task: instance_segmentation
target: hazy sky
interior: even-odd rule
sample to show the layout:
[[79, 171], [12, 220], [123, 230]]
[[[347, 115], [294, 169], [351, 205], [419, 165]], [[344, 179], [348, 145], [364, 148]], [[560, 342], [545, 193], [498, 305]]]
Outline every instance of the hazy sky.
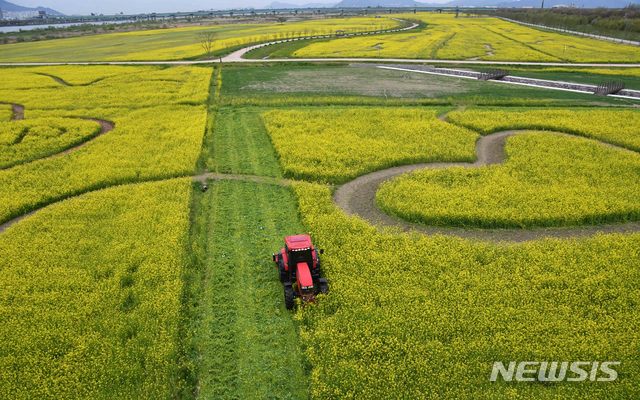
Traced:
[[[188, 11], [216, 9], [223, 9], [249, 7], [264, 7], [271, 4], [274, 0], [185, 0], [181, 1], [177, 0], [112, 0], [94, 1], [72, 0], [7, 0], [13, 3], [30, 7], [42, 6], [55, 9], [66, 14], [90, 14], [91, 12], [109, 14], [113, 14], [121, 12], [128, 13], [163, 12]], [[336, 3], [340, 0], [279, 0], [283, 2], [296, 4], [315, 3]]]

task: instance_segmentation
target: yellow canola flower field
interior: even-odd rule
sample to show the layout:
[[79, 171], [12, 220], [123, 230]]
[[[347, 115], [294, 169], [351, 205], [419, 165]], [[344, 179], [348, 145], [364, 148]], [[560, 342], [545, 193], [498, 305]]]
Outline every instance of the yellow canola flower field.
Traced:
[[510, 110], [491, 108], [486, 109], [472, 109], [453, 111], [447, 115], [447, 119], [452, 122], [486, 134], [498, 131], [513, 129], [554, 130], [588, 137], [634, 150], [640, 151], [640, 135], [637, 131], [640, 127], [640, 113], [630, 109], [594, 109], [590, 108], [580, 109], [514, 109]]
[[[192, 174], [200, 151], [206, 118], [205, 102], [207, 98], [211, 69], [187, 67], [166, 68], [144, 67], [124, 67], [119, 74], [89, 86], [65, 86], [36, 88], [28, 90], [0, 89], [0, 101], [21, 103], [26, 106], [26, 124], [32, 119], [73, 117], [99, 118], [116, 123], [114, 130], [91, 141], [81, 148], [67, 154], [22, 165], [0, 171], [0, 221], [6, 221], [43, 205], [75, 195], [117, 184], [182, 176]], [[30, 68], [20, 68], [12, 76], [32, 76]], [[65, 67], [72, 70], [93, 67]]]
[[181, 300], [189, 223], [190, 179], [181, 179], [111, 188], [53, 205], [29, 217], [0, 235], [0, 392], [5, 399], [79, 398], [106, 399], [173, 398], [182, 386], [179, 374], [179, 326], [181, 319]]
[[59, 118], [45, 118], [41, 119], [23, 120], [0, 123], [0, 169], [2, 169], [60, 152], [70, 147], [81, 143], [100, 133], [100, 126], [96, 122], [79, 119]]
[[[106, 66], [96, 65], [89, 68], [69, 68], [65, 66], [49, 66], [42, 68], [33, 68], [29, 70], [30, 73], [51, 79], [50, 84], [59, 84], [75, 86], [83, 86], [95, 84], [107, 78], [124, 74], [126, 70], [123, 70], [113, 66]], [[56, 78], [61, 78], [63, 82], [56, 81]], [[33, 78], [23, 83], [33, 82]], [[131, 69], [130, 72], [136, 72], [135, 69]]]
[[[30, 128], [22, 138], [27, 153], [42, 149], [54, 156], [0, 170], [0, 222], [38, 210], [0, 234], [0, 353], [0, 393], [7, 398], [82, 398], [103, 399], [174, 398], [190, 384], [184, 382], [181, 336], [183, 277], [187, 263], [186, 244], [189, 229], [190, 179], [168, 179], [193, 174], [203, 139], [211, 68], [185, 67], [42, 67], [4, 69], [7, 85], [0, 89], [0, 102], [23, 104], [26, 108], [25, 121], [0, 121], [0, 138], [14, 142], [24, 132], [20, 127]], [[55, 152], [69, 146], [54, 141], [69, 135], [95, 131], [99, 124], [83, 118], [99, 118], [115, 123], [114, 130], [92, 139], [82, 147], [61, 155]]]
[[322, 19], [289, 23], [267, 24], [235, 24], [203, 26], [195, 26], [105, 34], [34, 42], [3, 45], [0, 60], [4, 62], [67, 61], [135, 61], [176, 60], [204, 56], [205, 52], [201, 44], [200, 36], [204, 31], [216, 34], [211, 51], [215, 53], [252, 44], [292, 37], [335, 34], [339, 30], [350, 32], [374, 31], [398, 27], [401, 23], [391, 18], [354, 17], [348, 18]]
[[508, 159], [504, 165], [494, 165], [477, 169], [453, 168], [441, 170], [420, 170], [384, 183], [376, 195], [378, 205], [387, 212], [411, 221], [431, 225], [439, 225], [492, 228], [519, 227], [562, 226], [605, 223], [640, 219], [640, 187], [637, 183], [640, 166], [640, 154], [612, 148], [588, 139], [551, 135], [547, 133], [531, 133], [509, 138], [506, 147]]
[[313, 110], [273, 110], [261, 114], [279, 157], [285, 175], [292, 178], [337, 183], [342, 183], [365, 173], [398, 165], [434, 161], [472, 161], [474, 157], [474, 143], [478, 137], [476, 133], [438, 120], [437, 115], [442, 110], [431, 108], [354, 107], [350, 108], [324, 108]]
[[543, 71], [550, 72], [583, 72], [591, 74], [597, 74], [617, 76], [623, 76], [640, 77], [640, 68], [548, 68]]
[[9, 105], [0, 104], [0, 122], [11, 120], [13, 116], [13, 112], [11, 106]]
[[[98, 67], [92, 66], [67, 66], [61, 67], [4, 69], [3, 74], [7, 72], [8, 87], [0, 88], [0, 101], [26, 105], [26, 118], [34, 117], [33, 112], [39, 110], [67, 110], [74, 113], [80, 110], [126, 108], [135, 109], [173, 104], [184, 105], [203, 105], [208, 97], [208, 87], [211, 69], [202, 67], [175, 67], [171, 68], [155, 67], [123, 66]], [[77, 86], [65, 86], [46, 76], [38, 75], [43, 72], [66, 79], [74, 79], [74, 75], [80, 76], [84, 68], [88, 70], [90, 84]], [[58, 116], [55, 112], [51, 112], [52, 116]]]
[[[401, 234], [391, 230], [380, 231], [356, 217], [348, 217], [332, 204], [330, 187], [316, 184], [301, 183], [294, 186], [299, 199], [301, 215], [316, 244], [325, 249], [323, 269], [331, 284], [331, 294], [296, 314], [301, 324], [301, 335], [311, 366], [311, 399], [349, 398], [354, 399], [564, 399], [591, 398], [624, 399], [637, 396], [640, 367], [636, 344], [640, 338], [640, 315], [635, 307], [640, 300], [638, 266], [640, 262], [640, 235], [604, 235], [584, 240], [543, 240], [520, 245], [491, 245], [448, 237]], [[620, 362], [618, 380], [613, 384], [562, 382], [543, 384], [489, 382], [493, 362], [530, 361], [616, 360]]]
[[329, 41], [313, 43], [294, 52], [293, 56], [302, 58], [317, 57], [367, 57], [444, 59], [463, 60], [522, 61], [611, 62], [640, 62], [640, 51], [638, 47], [538, 30], [490, 17], [463, 17], [457, 18], [452, 14], [425, 13], [398, 15], [399, 18], [418, 19], [427, 25], [423, 30], [363, 37], [337, 39]]

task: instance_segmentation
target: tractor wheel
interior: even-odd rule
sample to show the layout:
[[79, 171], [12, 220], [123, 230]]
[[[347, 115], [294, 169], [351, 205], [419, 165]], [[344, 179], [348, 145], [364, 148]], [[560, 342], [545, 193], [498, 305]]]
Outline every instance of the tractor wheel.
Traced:
[[325, 294], [328, 293], [329, 289], [329, 287], [327, 279], [323, 278], [322, 278], [318, 280], [319, 286], [319, 290], [321, 294]]
[[294, 300], [295, 296], [294, 289], [293, 291], [292, 284], [288, 282], [284, 284], [284, 291], [285, 305], [288, 310], [290, 310], [294, 308], [295, 304]]
[[282, 260], [281, 259], [278, 263], [278, 266], [280, 281], [283, 283], [288, 280], [288, 274], [286, 270], [285, 269], [284, 264]]

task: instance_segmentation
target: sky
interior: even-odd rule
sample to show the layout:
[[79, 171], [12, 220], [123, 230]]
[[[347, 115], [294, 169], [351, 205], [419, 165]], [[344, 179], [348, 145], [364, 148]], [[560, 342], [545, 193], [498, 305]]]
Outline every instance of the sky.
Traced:
[[[168, 0], [111, 0], [95, 1], [73, 0], [6, 0], [15, 4], [30, 7], [42, 6], [51, 8], [66, 14], [80, 14], [87, 15], [91, 13], [116, 14], [122, 12], [126, 14], [132, 14], [152, 12], [165, 12], [188, 11], [253, 7], [266, 7], [275, 0]], [[282, 2], [295, 4], [316, 3], [323, 3], [334, 4], [340, 0], [278, 0]]]

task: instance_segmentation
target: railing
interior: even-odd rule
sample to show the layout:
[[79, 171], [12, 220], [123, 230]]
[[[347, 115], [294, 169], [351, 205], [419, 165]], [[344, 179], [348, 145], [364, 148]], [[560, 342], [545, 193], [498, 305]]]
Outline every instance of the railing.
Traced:
[[485, 81], [492, 80], [499, 80], [507, 76], [509, 71], [497, 69], [496, 70], [492, 70], [481, 72], [477, 79]]
[[617, 94], [625, 88], [625, 84], [622, 82], [611, 81], [598, 85], [594, 93], [598, 95], [606, 96], [613, 94]]

